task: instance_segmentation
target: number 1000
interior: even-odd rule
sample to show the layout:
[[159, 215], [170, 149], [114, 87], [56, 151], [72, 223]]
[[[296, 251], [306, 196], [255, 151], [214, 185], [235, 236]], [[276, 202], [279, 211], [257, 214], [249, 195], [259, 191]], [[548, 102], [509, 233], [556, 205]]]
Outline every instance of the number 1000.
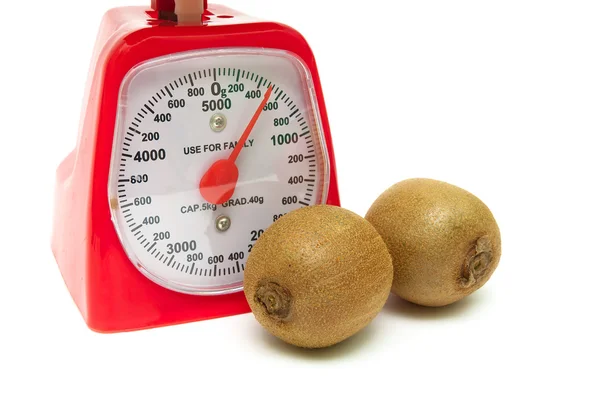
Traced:
[[290, 144], [293, 143], [297, 143], [299, 138], [297, 133], [288, 133], [284, 134], [272, 135], [271, 139], [273, 146], [280, 145]]

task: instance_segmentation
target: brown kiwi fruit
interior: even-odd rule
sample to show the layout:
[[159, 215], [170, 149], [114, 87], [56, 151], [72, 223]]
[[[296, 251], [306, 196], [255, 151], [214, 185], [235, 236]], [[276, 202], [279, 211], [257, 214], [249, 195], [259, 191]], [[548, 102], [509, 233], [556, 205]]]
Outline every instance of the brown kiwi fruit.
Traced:
[[380, 195], [366, 214], [366, 218], [377, 230], [385, 241], [392, 256], [394, 267], [393, 293], [410, 302], [426, 306], [444, 306], [460, 300], [483, 286], [489, 279], [499, 263], [501, 252], [501, 240], [498, 226], [491, 212], [483, 202], [471, 193], [448, 183], [430, 179], [410, 179], [395, 184]]
[[334, 206], [320, 205], [298, 209], [283, 216], [269, 227], [260, 237], [250, 253], [244, 275], [244, 292], [256, 319], [271, 333], [286, 342], [300, 347], [311, 348], [320, 348], [333, 345], [353, 335], [369, 324], [383, 307], [391, 289], [393, 270], [391, 257], [383, 240], [374, 228], [365, 219], [350, 211]]

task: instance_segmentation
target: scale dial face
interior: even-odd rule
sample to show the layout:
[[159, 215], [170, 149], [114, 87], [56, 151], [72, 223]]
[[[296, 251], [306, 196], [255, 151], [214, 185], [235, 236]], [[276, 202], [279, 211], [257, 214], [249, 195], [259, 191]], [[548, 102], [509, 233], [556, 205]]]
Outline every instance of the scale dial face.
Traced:
[[[268, 226], [283, 215], [295, 209], [325, 202], [328, 190], [329, 165], [316, 98], [310, 73], [299, 59], [286, 51], [241, 48], [197, 51], [153, 59], [136, 66], [125, 78], [121, 88], [109, 179], [108, 197], [114, 225], [122, 245], [131, 262], [149, 279], [169, 289], [190, 294], [223, 294], [241, 290], [246, 261], [254, 243]], [[236, 160], [239, 176], [233, 196], [226, 203], [214, 204], [204, 199], [199, 189], [201, 179], [214, 162], [228, 158], [263, 100], [270, 85], [274, 89]]]

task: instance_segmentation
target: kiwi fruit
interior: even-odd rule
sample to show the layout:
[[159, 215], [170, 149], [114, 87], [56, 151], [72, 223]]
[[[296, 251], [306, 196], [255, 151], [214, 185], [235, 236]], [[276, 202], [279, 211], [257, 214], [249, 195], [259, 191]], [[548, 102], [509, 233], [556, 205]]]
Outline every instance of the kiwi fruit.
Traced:
[[244, 279], [244, 292], [255, 317], [270, 333], [288, 343], [304, 348], [319, 348], [331, 346], [342, 341], [356, 333], [369, 324], [382, 308], [390, 292], [393, 275], [392, 259], [383, 240], [371, 224], [355, 213], [335, 206], [319, 205], [299, 209], [286, 214], [265, 230], [252, 249], [247, 262]]
[[386, 243], [393, 259], [394, 273], [392, 292], [410, 302], [426, 306], [444, 306], [464, 298], [483, 286], [489, 279], [499, 263], [501, 252], [501, 240], [498, 226], [490, 210], [480, 199], [463, 189], [441, 181], [420, 178], [406, 180], [393, 185], [378, 197], [367, 213], [365, 218], [374, 226]]

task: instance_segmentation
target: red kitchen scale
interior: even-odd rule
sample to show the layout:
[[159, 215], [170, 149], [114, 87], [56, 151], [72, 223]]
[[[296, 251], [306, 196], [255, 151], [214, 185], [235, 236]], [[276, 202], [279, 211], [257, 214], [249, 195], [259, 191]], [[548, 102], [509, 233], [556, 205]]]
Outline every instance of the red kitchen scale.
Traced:
[[339, 205], [334, 156], [325, 106], [314, 56], [307, 42], [298, 32], [282, 24], [259, 20], [220, 5], [209, 5], [201, 0], [154, 0], [150, 7], [126, 7], [109, 10], [102, 22], [92, 62], [76, 149], [60, 165], [57, 172], [52, 249], [67, 287], [90, 329], [100, 332], [115, 332], [142, 329], [245, 313], [249, 311], [242, 289], [245, 264], [255, 242], [269, 225], [292, 210], [317, 204]]

